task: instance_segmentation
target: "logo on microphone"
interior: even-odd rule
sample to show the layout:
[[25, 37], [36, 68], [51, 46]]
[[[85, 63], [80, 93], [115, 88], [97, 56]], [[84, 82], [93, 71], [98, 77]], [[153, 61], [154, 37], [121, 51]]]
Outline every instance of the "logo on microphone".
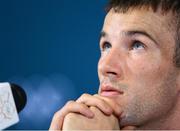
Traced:
[[16, 108], [14, 100], [11, 89], [9, 83], [1, 83], [0, 86], [0, 129], [3, 129], [8, 127], [18, 122], [19, 120], [18, 114]]
[[11, 119], [13, 115], [14, 112], [15, 114], [15, 109], [13, 108], [13, 104], [10, 100], [10, 93], [9, 92], [5, 90], [5, 91], [0, 92], [0, 122], [1, 122], [5, 119]]

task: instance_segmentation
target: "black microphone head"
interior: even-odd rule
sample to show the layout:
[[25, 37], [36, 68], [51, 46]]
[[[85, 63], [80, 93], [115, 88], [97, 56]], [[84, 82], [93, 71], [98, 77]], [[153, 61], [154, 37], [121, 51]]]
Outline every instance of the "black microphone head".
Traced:
[[25, 92], [19, 85], [12, 83], [10, 83], [11, 88], [15, 103], [17, 110], [18, 113], [24, 108], [27, 102], [27, 97]]

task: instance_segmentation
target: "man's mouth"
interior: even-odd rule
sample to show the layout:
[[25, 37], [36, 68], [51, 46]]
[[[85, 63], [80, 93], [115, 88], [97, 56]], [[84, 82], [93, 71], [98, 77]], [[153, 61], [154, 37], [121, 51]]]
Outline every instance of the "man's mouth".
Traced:
[[122, 93], [124, 92], [119, 89], [114, 87], [109, 84], [101, 84], [100, 91], [100, 95], [103, 96], [110, 97], [114, 97], [124, 94]]

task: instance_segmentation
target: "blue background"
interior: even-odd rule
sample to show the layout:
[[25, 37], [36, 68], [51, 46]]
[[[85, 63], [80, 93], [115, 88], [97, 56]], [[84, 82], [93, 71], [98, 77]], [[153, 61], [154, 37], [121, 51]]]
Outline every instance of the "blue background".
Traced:
[[98, 88], [97, 63], [100, 55], [99, 46], [99, 34], [101, 30], [105, 13], [104, 9], [107, 2], [106, 0], [0, 0], [0, 46], [1, 44], [0, 53], [0, 58], [1, 62], [0, 67], [0, 81], [5, 82], [7, 81], [16, 83], [22, 86], [25, 90], [27, 92], [28, 100], [26, 107], [20, 114], [20, 122], [8, 129], [48, 129], [50, 124], [51, 119], [54, 113], [59, 109], [69, 100], [78, 98], [83, 93], [88, 93], [93, 94], [97, 92]]

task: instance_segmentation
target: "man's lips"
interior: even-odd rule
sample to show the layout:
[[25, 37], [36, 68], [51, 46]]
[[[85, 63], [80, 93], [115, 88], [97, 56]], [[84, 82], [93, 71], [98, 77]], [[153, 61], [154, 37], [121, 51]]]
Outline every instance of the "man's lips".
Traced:
[[109, 84], [102, 84], [100, 88], [101, 90], [100, 91], [100, 95], [103, 96], [107, 96], [111, 97], [121, 95], [123, 94], [123, 90], [122, 92], [121, 90], [114, 87]]

